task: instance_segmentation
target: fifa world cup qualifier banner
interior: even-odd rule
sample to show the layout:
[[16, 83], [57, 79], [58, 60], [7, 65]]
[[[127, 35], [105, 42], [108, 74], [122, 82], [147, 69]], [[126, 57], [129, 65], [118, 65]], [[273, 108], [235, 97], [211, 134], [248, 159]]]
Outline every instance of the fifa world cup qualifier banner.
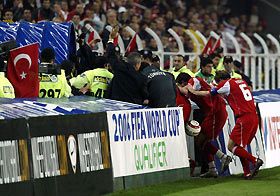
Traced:
[[264, 103], [259, 103], [258, 106], [260, 111], [261, 121], [261, 129], [263, 137], [263, 141], [265, 152], [265, 168], [270, 168], [275, 167], [280, 165], [280, 110], [276, 108], [280, 108], [280, 103], [278, 102], [268, 102]]
[[109, 132], [110, 143], [113, 172], [113, 177], [118, 177], [167, 170], [180, 168], [189, 167], [188, 156], [184, 126], [183, 116], [183, 112], [181, 108], [165, 108], [163, 109], [127, 110], [123, 111], [113, 111], [107, 112], [107, 116]]

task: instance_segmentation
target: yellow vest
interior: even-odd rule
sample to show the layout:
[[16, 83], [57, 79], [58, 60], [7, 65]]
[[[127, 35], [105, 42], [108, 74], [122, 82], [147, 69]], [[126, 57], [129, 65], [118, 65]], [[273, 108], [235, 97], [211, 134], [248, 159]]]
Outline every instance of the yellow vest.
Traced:
[[15, 96], [14, 89], [12, 85], [9, 81], [5, 76], [3, 72], [0, 72], [0, 97], [5, 98], [15, 98]]
[[111, 81], [113, 77], [113, 74], [106, 69], [104, 68], [95, 68], [97, 69], [87, 71], [83, 73], [75, 78], [72, 78], [70, 81], [71, 85], [77, 88], [81, 88], [87, 84], [88, 83], [90, 83], [89, 93], [90, 92], [92, 96], [99, 97], [103, 97], [106, 90], [107, 90], [108, 86], [108, 85]]
[[195, 77], [195, 74], [185, 66], [182, 67], [178, 70], [176, 72], [174, 67], [172, 73], [173, 74], [175, 79], [176, 79], [178, 75], [182, 72], [189, 74], [191, 77]]
[[65, 97], [69, 97], [71, 93], [71, 88], [67, 83], [67, 81], [65, 75], [65, 71], [63, 70], [61, 70], [61, 74], [60, 75], [56, 75], [46, 74], [39, 75], [39, 82], [40, 80], [39, 87], [39, 97], [58, 98]]

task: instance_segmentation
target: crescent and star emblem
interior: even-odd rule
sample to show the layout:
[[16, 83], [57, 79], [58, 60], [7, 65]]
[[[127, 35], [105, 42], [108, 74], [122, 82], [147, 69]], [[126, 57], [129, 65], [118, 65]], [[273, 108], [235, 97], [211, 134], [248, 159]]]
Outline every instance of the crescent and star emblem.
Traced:
[[[29, 55], [25, 54], [20, 54], [16, 56], [14, 60], [14, 65], [16, 68], [16, 63], [21, 59], [27, 59], [29, 63], [29, 68], [27, 69], [30, 69], [32, 61]], [[26, 74], [23, 70], [21, 75], [20, 73], [21, 80], [22, 79], [26, 79], [27, 72]]]

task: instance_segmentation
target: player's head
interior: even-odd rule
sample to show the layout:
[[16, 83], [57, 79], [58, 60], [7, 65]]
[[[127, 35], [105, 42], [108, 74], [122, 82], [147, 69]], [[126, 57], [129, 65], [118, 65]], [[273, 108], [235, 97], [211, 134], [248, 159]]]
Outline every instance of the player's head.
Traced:
[[189, 74], [182, 72], [177, 76], [176, 81], [176, 83], [180, 86], [185, 86], [191, 78], [191, 76]]
[[152, 64], [156, 66], [156, 67], [160, 69], [160, 58], [155, 54], [152, 55], [152, 61], [151, 59]]
[[207, 75], [211, 75], [212, 71], [213, 64], [212, 60], [208, 57], [206, 57], [202, 56], [201, 58], [200, 56], [200, 63], [201, 71], [202, 73]]
[[231, 78], [229, 73], [227, 71], [221, 70], [222, 71], [217, 71], [215, 76], [215, 80], [217, 84], [218, 84], [223, 81], [228, 79]]

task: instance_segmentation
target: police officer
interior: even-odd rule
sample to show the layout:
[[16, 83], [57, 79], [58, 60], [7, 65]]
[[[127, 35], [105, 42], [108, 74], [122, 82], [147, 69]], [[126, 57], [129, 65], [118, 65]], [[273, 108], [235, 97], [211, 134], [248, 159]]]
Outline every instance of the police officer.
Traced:
[[[69, 97], [71, 93], [71, 88], [67, 83], [64, 70], [61, 70], [61, 74], [59, 75], [46, 74], [44, 73], [39, 76], [39, 82], [40, 80], [39, 87], [39, 97], [58, 98], [65, 97]], [[55, 60], [55, 56], [54, 51], [52, 48], [45, 48], [41, 53], [41, 64], [53, 64]]]
[[90, 70], [83, 73], [75, 78], [74, 78], [70, 80], [71, 86], [73, 86], [80, 89], [89, 83], [90, 84], [88, 93], [85, 94], [90, 95], [96, 97], [103, 97], [106, 90], [107, 90], [108, 86], [111, 81], [113, 77], [112, 73], [108, 71], [109, 66], [108, 64], [108, 60], [103, 56], [98, 56], [95, 61], [95, 65], [96, 69]]
[[9, 80], [5, 77], [5, 73], [1, 71], [3, 71], [4, 63], [4, 62], [1, 57], [0, 62], [0, 96], [0, 97], [5, 98], [15, 98], [14, 88], [13, 87]]
[[170, 73], [163, 71], [160, 70], [160, 60], [158, 56], [154, 55], [153, 54], [150, 66], [147, 67], [141, 72], [148, 77], [148, 82], [149, 102], [148, 106], [151, 107], [155, 108], [170, 107], [176, 107], [176, 98], [177, 92], [176, 83], [173, 75]]
[[175, 55], [173, 58], [173, 63], [174, 67], [172, 73], [174, 75], [175, 79], [176, 79], [178, 75], [182, 72], [189, 74], [192, 78], [193, 77], [195, 76], [193, 72], [186, 67], [184, 61], [184, 57], [181, 55]]

